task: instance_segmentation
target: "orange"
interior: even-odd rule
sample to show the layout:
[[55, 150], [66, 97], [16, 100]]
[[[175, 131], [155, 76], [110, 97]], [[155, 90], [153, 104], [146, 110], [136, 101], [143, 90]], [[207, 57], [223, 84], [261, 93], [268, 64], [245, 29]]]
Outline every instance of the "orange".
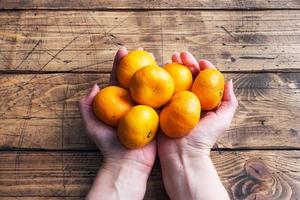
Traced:
[[167, 64], [163, 67], [171, 76], [174, 82], [175, 88], [175, 93], [179, 91], [190, 90], [193, 83], [193, 77], [191, 72], [188, 68], [183, 65], [176, 63], [170, 63], [168, 64]]
[[150, 65], [157, 65], [154, 59], [151, 54], [146, 51], [142, 50], [136, 50], [129, 52], [127, 55], [122, 58], [119, 64], [117, 71], [117, 79], [120, 85], [125, 88], [128, 89], [129, 87], [130, 81], [132, 77], [135, 72], [143, 67]]
[[160, 126], [163, 132], [168, 136], [172, 138], [177, 138], [185, 136], [198, 124], [200, 117], [201, 112], [201, 108], [200, 103], [196, 95], [189, 91], [180, 91], [174, 95], [168, 104], [164, 107], [160, 113]]
[[134, 104], [132, 100], [128, 91], [120, 87], [116, 86], [109, 86], [105, 88], [101, 90], [100, 90], [94, 99], [93, 104], [93, 108], [94, 112], [97, 117], [98, 118], [105, 123], [112, 126], [117, 126], [121, 118], [125, 113], [129, 111]]
[[223, 74], [216, 69], [209, 68], [202, 71], [199, 74], [195, 80], [193, 84], [192, 89], [191, 91], [196, 94], [199, 99], [201, 103], [201, 106], [203, 110], [211, 110], [216, 108], [220, 103], [222, 99], [224, 90], [224, 85], [225, 83]]
[[158, 115], [154, 109], [148, 106], [142, 105], [135, 106], [127, 112], [120, 122], [118, 129], [118, 136], [121, 143], [128, 148], [131, 149], [139, 148], [144, 146], [151, 142], [154, 138], [156, 134], [159, 124], [159, 119]]
[[151, 65], [153, 66], [147, 66], [137, 71], [133, 76], [130, 85], [130, 93], [134, 101], [135, 101], [139, 104], [142, 104], [150, 106], [154, 108], [157, 108], [165, 104], [169, 101], [173, 94], [174, 90], [174, 83], [171, 77], [167, 71], [160, 67]]

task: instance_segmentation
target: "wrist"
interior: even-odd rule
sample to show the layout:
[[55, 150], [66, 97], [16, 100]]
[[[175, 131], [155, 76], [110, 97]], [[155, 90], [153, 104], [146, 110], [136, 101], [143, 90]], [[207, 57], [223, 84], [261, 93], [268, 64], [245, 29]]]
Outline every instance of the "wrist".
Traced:
[[206, 151], [200, 154], [185, 154], [185, 153], [169, 156], [165, 158], [161, 159], [161, 163], [163, 176], [163, 180], [166, 190], [168, 194], [172, 200], [191, 199], [199, 199], [199, 181], [203, 181], [199, 175], [203, 169], [205, 171], [210, 170], [211, 160], [208, 152]]
[[110, 173], [117, 173], [120, 175], [125, 176], [130, 173], [138, 174], [144, 177], [148, 177], [152, 169], [152, 166], [149, 166], [143, 163], [133, 160], [119, 158], [117, 159], [110, 158], [105, 160], [104, 160], [102, 165], [101, 168], [102, 170], [107, 172]]
[[123, 191], [127, 194], [131, 193], [134, 194], [140, 193], [146, 190], [146, 186], [147, 180], [151, 171], [149, 167], [142, 164], [134, 161], [120, 160], [118, 162], [114, 162], [107, 160], [101, 167], [100, 171], [110, 177], [111, 183], [112, 181], [119, 191]]
[[118, 162], [113, 162], [110, 160], [106, 160], [101, 167], [87, 198], [88, 200], [99, 199], [135, 199], [143, 199], [146, 189], [147, 180], [150, 173], [150, 171], [147, 166], [142, 165], [142, 164], [129, 161], [121, 160]]

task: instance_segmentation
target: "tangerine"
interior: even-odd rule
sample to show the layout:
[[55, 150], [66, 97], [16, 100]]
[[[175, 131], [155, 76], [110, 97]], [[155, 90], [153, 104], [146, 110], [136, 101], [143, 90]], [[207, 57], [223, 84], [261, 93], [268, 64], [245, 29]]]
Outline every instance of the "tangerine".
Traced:
[[196, 78], [193, 84], [191, 91], [195, 94], [196, 94], [200, 101], [202, 109], [205, 110], [211, 110], [217, 108], [220, 103], [222, 99], [224, 91], [224, 87], [225, 83], [224, 77], [222, 73], [216, 69], [210, 68], [209, 68], [200, 72], [198, 76]]
[[159, 124], [159, 119], [158, 115], [154, 109], [148, 106], [144, 105], [138, 105], [133, 107], [126, 113], [120, 122], [118, 129], [118, 136], [121, 143], [128, 148], [131, 149], [139, 148], [144, 146], [151, 142], [154, 138], [156, 134]]
[[171, 77], [167, 71], [160, 67], [153, 65], [147, 66], [140, 69], [133, 75], [130, 85], [130, 93], [134, 101], [135, 101], [139, 104], [147, 105], [152, 107], [157, 108], [165, 104], [169, 101], [173, 94], [174, 90], [174, 83]]
[[117, 79], [120, 85], [123, 87], [127, 89], [129, 88], [130, 81], [132, 77], [135, 72], [143, 67], [150, 65], [157, 65], [154, 58], [153, 58], [151, 54], [146, 51], [142, 50], [135, 50], [130, 52], [122, 58], [120, 62], [116, 73]]
[[199, 101], [196, 95], [189, 91], [181, 91], [174, 94], [174, 95], [168, 104], [164, 107], [160, 113], [160, 126], [163, 132], [168, 136], [172, 138], [177, 138], [182, 137], [188, 134], [198, 123], [200, 118], [201, 110], [201, 106]]
[[166, 64], [163, 68], [168, 71], [168, 72], [171, 76], [174, 82], [175, 88], [174, 93], [178, 92], [179, 91], [190, 90], [193, 83], [193, 77], [191, 71], [185, 66], [178, 63], [173, 62], [173, 63]]
[[93, 108], [94, 112], [97, 117], [98, 118], [105, 123], [112, 126], [117, 126], [121, 118], [125, 113], [129, 111], [132, 106], [134, 106], [134, 102], [132, 100], [128, 91], [120, 87], [116, 86], [108, 86], [98, 92], [93, 101]]

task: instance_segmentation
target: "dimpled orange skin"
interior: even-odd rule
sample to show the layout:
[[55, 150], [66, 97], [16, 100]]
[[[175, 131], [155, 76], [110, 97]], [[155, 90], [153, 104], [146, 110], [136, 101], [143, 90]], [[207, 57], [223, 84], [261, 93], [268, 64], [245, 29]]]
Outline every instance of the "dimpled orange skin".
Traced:
[[219, 106], [223, 97], [225, 81], [222, 73], [215, 69], [211, 69], [206, 69], [200, 72], [193, 84], [191, 91], [195, 94], [196, 94], [200, 101], [202, 110], [212, 110]]
[[198, 124], [200, 118], [201, 110], [201, 106], [199, 101], [196, 95], [189, 91], [181, 91], [174, 94], [174, 95], [168, 104], [164, 107], [160, 113], [160, 126], [165, 135], [172, 138], [179, 138], [188, 135], [191, 130]]
[[117, 75], [117, 79], [120, 85], [121, 86], [127, 89], [129, 88], [130, 81], [132, 77], [135, 72], [143, 67], [150, 65], [157, 65], [154, 58], [153, 58], [151, 54], [146, 51], [142, 50], [136, 50], [129, 52], [127, 55], [122, 58], [119, 64], [116, 75]]
[[152, 107], [157, 108], [167, 103], [171, 98], [173, 94], [174, 90], [174, 83], [172, 78], [167, 71], [160, 67], [156, 66], [146, 66], [136, 72], [132, 78], [130, 85], [130, 93], [134, 101], [140, 104], [147, 105]]
[[94, 99], [93, 104], [93, 108], [94, 112], [98, 119], [111, 126], [117, 126], [120, 120], [125, 114], [127, 112], [134, 106], [134, 103], [130, 96], [129, 92], [126, 90], [120, 87], [116, 86], [109, 86], [105, 88], [100, 90]]
[[118, 129], [118, 136], [121, 143], [127, 148], [132, 149], [140, 148], [146, 145], [151, 142], [154, 138], [156, 134], [159, 124], [159, 117], [155, 110], [148, 106], [143, 105], [135, 106], [127, 112], [120, 122]]
[[164, 67], [163, 67], [171, 76], [174, 82], [175, 88], [174, 94], [175, 93], [180, 91], [189, 90], [190, 90], [192, 86], [193, 82], [193, 77], [191, 72], [186, 66], [176, 63], [171, 63], [164, 65]]

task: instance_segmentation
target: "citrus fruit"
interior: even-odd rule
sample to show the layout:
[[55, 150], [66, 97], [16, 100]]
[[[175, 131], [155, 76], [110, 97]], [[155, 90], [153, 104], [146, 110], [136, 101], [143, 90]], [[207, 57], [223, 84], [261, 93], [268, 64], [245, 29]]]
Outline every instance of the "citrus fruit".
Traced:
[[121, 117], [127, 112], [129, 111], [132, 106], [134, 106], [134, 102], [132, 100], [128, 91], [120, 87], [116, 86], [109, 86], [99, 91], [97, 95], [95, 97], [93, 103], [93, 108], [94, 112], [97, 117], [98, 118], [105, 123], [112, 126], [117, 126], [119, 122]]
[[189, 91], [181, 91], [174, 94], [169, 103], [164, 107], [160, 113], [160, 126], [163, 132], [168, 136], [172, 138], [177, 138], [182, 137], [186, 135], [198, 124], [200, 117], [201, 112], [201, 108], [200, 103], [196, 95]]
[[119, 64], [117, 71], [117, 79], [120, 85], [125, 88], [128, 89], [129, 87], [130, 81], [134, 73], [141, 68], [150, 65], [157, 65], [154, 59], [151, 54], [146, 51], [142, 50], [136, 50], [129, 52], [127, 55], [122, 58]]
[[139, 148], [144, 146], [151, 142], [154, 138], [156, 134], [159, 124], [159, 119], [158, 115], [154, 109], [148, 106], [142, 105], [138, 105], [131, 108], [124, 116], [120, 122], [118, 129], [118, 136], [121, 143], [128, 148], [131, 149]]
[[220, 103], [222, 99], [224, 90], [224, 85], [225, 83], [223, 74], [216, 69], [209, 68], [202, 71], [199, 74], [196, 78], [193, 84], [191, 91], [195, 94], [196, 94], [200, 101], [201, 102], [201, 106], [203, 110], [211, 110], [217, 107]]
[[175, 93], [179, 91], [190, 90], [193, 83], [193, 77], [191, 71], [185, 66], [174, 62], [172, 63], [166, 64], [163, 68], [170, 74], [174, 82], [175, 89], [174, 91]]
[[140, 69], [133, 75], [129, 88], [130, 88], [130, 93], [134, 101], [135, 101], [139, 104], [147, 105], [152, 107], [157, 108], [165, 104], [169, 101], [173, 94], [174, 90], [174, 83], [171, 77], [167, 71], [160, 67], [153, 65], [147, 66]]

